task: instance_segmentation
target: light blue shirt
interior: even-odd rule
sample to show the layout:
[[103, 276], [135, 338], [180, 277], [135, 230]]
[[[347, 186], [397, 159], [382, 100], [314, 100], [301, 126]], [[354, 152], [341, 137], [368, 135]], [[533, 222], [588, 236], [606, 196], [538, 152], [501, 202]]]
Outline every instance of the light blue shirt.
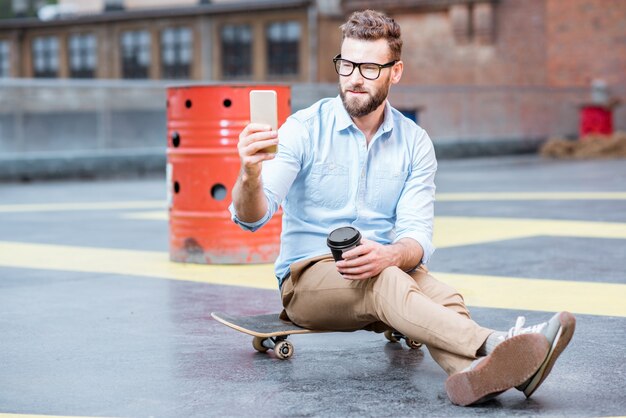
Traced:
[[383, 122], [367, 147], [365, 135], [355, 125], [338, 97], [321, 100], [313, 105], [290, 116], [278, 131], [279, 145], [275, 159], [263, 163], [262, 176], [264, 191], [268, 205], [268, 212], [258, 222], [246, 223], [238, 219], [233, 204], [229, 208], [234, 222], [246, 230], [254, 231], [266, 223], [282, 203], [283, 211], [280, 253], [275, 263], [275, 271], [280, 284], [289, 271], [290, 264], [299, 260], [330, 253], [325, 240], [331, 231], [341, 226], [354, 226], [366, 238], [386, 245], [404, 238], [411, 238], [418, 242], [424, 250], [423, 263], [427, 263], [434, 250], [432, 243], [435, 186], [434, 181], [437, 164], [431, 139], [423, 129], [386, 103]]

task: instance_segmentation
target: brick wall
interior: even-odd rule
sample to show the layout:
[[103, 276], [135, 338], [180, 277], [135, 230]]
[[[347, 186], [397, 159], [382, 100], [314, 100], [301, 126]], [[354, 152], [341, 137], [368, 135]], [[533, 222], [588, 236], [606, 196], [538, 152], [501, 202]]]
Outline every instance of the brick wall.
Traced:
[[[399, 107], [422, 108], [421, 123], [432, 128], [435, 137], [461, 137], [471, 131], [470, 136], [485, 138], [513, 132], [522, 136], [561, 135], [574, 136], [577, 131], [579, 106], [589, 100], [591, 80], [600, 78], [607, 82], [611, 96], [620, 99], [623, 104], [614, 110], [614, 125], [617, 130], [626, 130], [626, 0], [501, 0], [492, 5], [490, 11], [484, 9], [485, 3], [470, 5], [460, 3], [440, 9], [389, 12], [402, 27], [404, 43], [403, 57], [405, 67], [400, 94], [393, 95]], [[503, 88], [494, 95], [480, 94], [475, 101], [470, 94], [429, 95], [419, 87], [443, 86]], [[471, 130], [457, 122], [454, 115], [473, 114], [462, 119], [471, 122]], [[445, 126], [454, 126], [454, 132], [445, 130]], [[444, 124], [443, 116], [452, 118]], [[491, 31], [488, 24], [490, 18], [492, 22]], [[552, 120], [541, 115], [551, 115]]]
[[599, 78], [603, 79], [610, 85], [626, 85], [626, 0], [547, 0], [546, 8], [547, 20], [546, 32], [547, 42], [547, 66], [548, 84], [556, 86], [589, 86], [592, 79]]
[[404, 48], [403, 58], [407, 67], [402, 83], [424, 85], [451, 85], [572, 86], [589, 86], [593, 78], [602, 78], [610, 85], [626, 85], [626, 0], [502, 0], [492, 5], [492, 38], [482, 32], [484, 22], [489, 20], [491, 16], [483, 14], [485, 3], [472, 5], [458, 4], [447, 8], [390, 13], [400, 24], [403, 30]]
[[341, 44], [341, 31], [339, 27], [344, 21], [343, 17], [326, 17], [318, 22], [318, 44], [319, 46], [317, 54], [318, 60], [318, 76], [319, 80], [323, 80], [330, 83], [337, 83], [337, 76], [331, 59], [340, 52]]
[[[403, 59], [407, 65], [403, 81], [407, 84], [500, 85], [543, 85], [546, 79], [545, 70], [545, 0], [502, 0], [493, 6], [493, 24], [491, 41], [484, 40], [477, 19], [475, 6], [464, 12], [462, 4], [455, 10], [444, 10], [410, 14], [406, 13], [393, 16], [402, 27], [404, 43]], [[468, 19], [465, 33], [462, 24], [464, 18]], [[459, 21], [453, 25], [453, 19]]]

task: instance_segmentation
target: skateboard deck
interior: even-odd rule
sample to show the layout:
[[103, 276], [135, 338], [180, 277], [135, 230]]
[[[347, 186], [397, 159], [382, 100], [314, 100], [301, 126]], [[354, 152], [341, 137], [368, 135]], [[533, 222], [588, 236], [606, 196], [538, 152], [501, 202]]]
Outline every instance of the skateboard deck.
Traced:
[[[218, 322], [239, 332], [247, 334], [253, 337], [252, 345], [254, 349], [260, 352], [265, 352], [272, 349], [277, 357], [284, 360], [289, 358], [293, 355], [294, 349], [293, 343], [287, 339], [291, 335], [330, 332], [335, 331], [313, 330], [300, 327], [288, 321], [280, 320], [279, 313], [249, 316], [234, 316], [223, 313], [216, 312], [212, 312], [210, 316]], [[403, 339], [409, 347], [413, 349], [420, 348], [422, 343], [416, 342], [393, 330], [390, 330], [384, 333], [388, 341], [393, 342], [398, 342]]]
[[306, 334], [318, 332], [324, 332], [317, 330], [311, 330], [300, 327], [290, 322], [279, 319], [279, 314], [271, 314], [248, 316], [233, 316], [223, 313], [214, 312], [210, 315], [217, 321], [240, 332], [245, 333], [254, 337], [267, 338], [286, 336], [294, 334]]
[[272, 349], [279, 359], [288, 359], [293, 355], [294, 349], [293, 343], [287, 339], [290, 335], [299, 334], [307, 334], [324, 331], [311, 330], [300, 327], [288, 321], [281, 320], [278, 313], [272, 314], [249, 316], [232, 316], [224, 313], [212, 312], [211, 315], [216, 321], [237, 331], [250, 335], [254, 337], [252, 343], [254, 349], [260, 352], [265, 352]]

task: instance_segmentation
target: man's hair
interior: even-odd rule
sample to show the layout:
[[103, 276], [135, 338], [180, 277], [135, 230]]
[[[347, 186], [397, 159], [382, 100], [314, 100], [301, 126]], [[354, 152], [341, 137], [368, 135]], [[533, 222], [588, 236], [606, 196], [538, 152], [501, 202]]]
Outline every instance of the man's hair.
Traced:
[[373, 10], [355, 11], [341, 27], [343, 38], [351, 38], [361, 40], [375, 41], [379, 39], [386, 39], [391, 52], [391, 59], [395, 60], [399, 60], [401, 56], [402, 43], [400, 26], [394, 20], [383, 13]]

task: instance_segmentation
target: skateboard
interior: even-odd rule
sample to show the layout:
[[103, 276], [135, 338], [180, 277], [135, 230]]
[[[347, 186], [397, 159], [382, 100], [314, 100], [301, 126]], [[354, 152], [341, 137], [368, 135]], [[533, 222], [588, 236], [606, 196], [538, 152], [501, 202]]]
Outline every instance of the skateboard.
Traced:
[[[224, 313], [212, 312], [211, 315], [216, 321], [235, 330], [253, 336], [252, 345], [255, 350], [259, 352], [266, 352], [272, 349], [277, 358], [283, 360], [289, 359], [293, 354], [295, 349], [293, 343], [287, 339], [290, 335], [320, 333], [335, 332], [334, 331], [305, 329], [287, 321], [280, 320], [279, 313], [249, 316], [232, 316]], [[388, 341], [394, 343], [404, 340], [407, 346], [412, 349], [419, 349], [422, 344], [409, 338], [394, 330], [388, 330], [384, 334]]]

